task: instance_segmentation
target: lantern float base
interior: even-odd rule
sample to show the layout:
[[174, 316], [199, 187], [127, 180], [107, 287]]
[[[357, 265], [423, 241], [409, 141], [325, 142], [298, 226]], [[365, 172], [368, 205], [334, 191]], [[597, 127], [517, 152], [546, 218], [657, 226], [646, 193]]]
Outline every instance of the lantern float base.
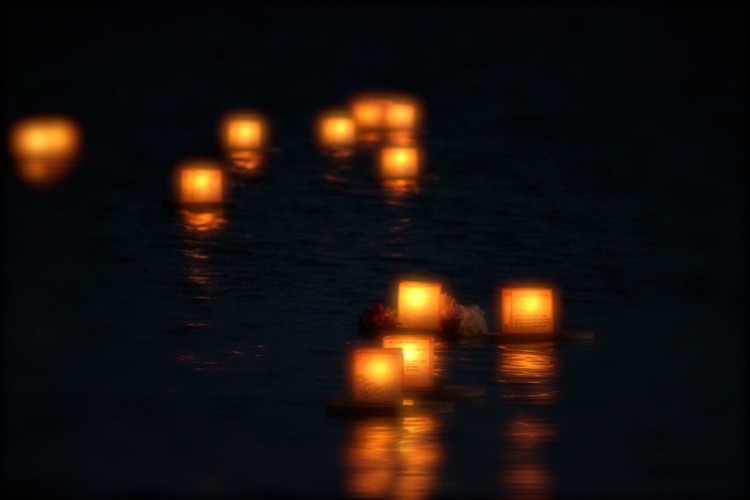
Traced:
[[580, 340], [592, 340], [595, 336], [593, 331], [577, 331], [575, 332], [557, 332], [540, 334], [538, 333], [512, 333], [492, 332], [481, 335], [482, 338], [499, 343], [515, 343], [571, 341]]
[[482, 387], [470, 386], [447, 385], [447, 386], [424, 389], [414, 389], [405, 391], [407, 397], [413, 398], [416, 400], [431, 400], [444, 401], [479, 398], [484, 397], [487, 391]]
[[338, 415], [355, 417], [360, 416], [411, 416], [427, 414], [434, 414], [447, 413], [454, 410], [454, 404], [442, 401], [413, 401], [408, 404], [368, 404], [354, 403], [350, 401], [335, 399], [326, 402], [326, 413], [333, 415]]

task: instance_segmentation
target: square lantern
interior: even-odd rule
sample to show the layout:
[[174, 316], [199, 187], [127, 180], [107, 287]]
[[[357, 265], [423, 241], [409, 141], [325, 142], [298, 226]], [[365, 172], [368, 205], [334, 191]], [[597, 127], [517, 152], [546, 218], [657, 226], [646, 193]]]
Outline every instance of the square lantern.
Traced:
[[414, 179], [418, 178], [421, 172], [421, 165], [423, 153], [418, 146], [412, 145], [407, 146], [393, 145], [389, 145], [381, 148], [379, 158], [379, 176], [382, 180], [401, 179]]
[[250, 110], [241, 110], [228, 113], [221, 119], [219, 130], [220, 141], [225, 151], [229, 152], [246, 151], [258, 151], [266, 149], [270, 135], [268, 122], [265, 116], [259, 112]]
[[352, 404], [394, 404], [401, 405], [403, 401], [402, 391], [403, 383], [404, 356], [401, 348], [354, 348], [351, 354], [351, 382], [350, 391]]
[[440, 282], [402, 281], [398, 285], [397, 314], [400, 327], [424, 330], [440, 330], [440, 307], [442, 287]]
[[184, 205], [212, 205], [224, 203], [224, 174], [220, 164], [211, 160], [188, 160], [179, 165], [177, 171], [177, 186], [179, 202]]
[[501, 291], [500, 305], [502, 326], [502, 333], [554, 334], [556, 323], [555, 318], [554, 291], [552, 287], [503, 287]]
[[409, 144], [413, 143], [418, 133], [422, 117], [422, 113], [421, 106], [418, 100], [409, 96], [401, 95], [403, 96], [394, 96], [386, 105], [385, 109], [384, 126], [387, 131], [387, 139], [391, 142], [401, 144]]
[[316, 125], [316, 138], [319, 147], [323, 149], [347, 149], [354, 148], [356, 144], [356, 125], [353, 117], [347, 110], [341, 109], [331, 109], [322, 112], [319, 116]]
[[434, 341], [432, 336], [413, 334], [384, 335], [382, 346], [385, 348], [402, 348], [404, 361], [403, 380], [403, 385], [404, 389], [427, 389], [433, 387], [433, 365], [434, 361], [433, 352]]

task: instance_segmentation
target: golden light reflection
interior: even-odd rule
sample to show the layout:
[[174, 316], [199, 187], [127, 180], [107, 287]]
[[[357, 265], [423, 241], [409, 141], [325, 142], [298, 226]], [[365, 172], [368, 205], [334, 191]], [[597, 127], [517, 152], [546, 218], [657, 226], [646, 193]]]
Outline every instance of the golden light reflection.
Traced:
[[348, 440], [345, 445], [342, 459], [346, 474], [346, 489], [349, 496], [361, 498], [402, 498], [406, 499], [429, 498], [436, 490], [439, 474], [439, 470], [444, 458], [443, 445], [439, 437], [440, 424], [436, 417], [428, 415], [397, 419], [361, 419], [352, 421]]
[[24, 118], [18, 121], [11, 127], [9, 138], [9, 145], [16, 172], [20, 179], [32, 187], [47, 188], [58, 184], [70, 174], [79, 153], [82, 133], [79, 125], [75, 120], [62, 116], [51, 115]]
[[551, 489], [551, 474], [543, 456], [543, 447], [555, 438], [556, 428], [547, 420], [541, 417], [524, 412], [518, 412], [513, 414], [501, 431], [504, 445], [501, 449], [501, 466], [498, 477], [499, 482], [510, 498], [549, 498]]
[[498, 381], [500, 385], [501, 394], [503, 398], [536, 404], [551, 404], [555, 400], [557, 393], [557, 381], [559, 368], [553, 341], [538, 343], [512, 343], [499, 346], [498, 353]]
[[407, 328], [430, 330], [438, 330], [440, 326], [440, 295], [443, 287], [440, 282], [400, 281], [398, 286], [397, 313], [400, 327]]
[[209, 235], [217, 232], [224, 228], [227, 222], [224, 211], [220, 209], [199, 211], [185, 210], [180, 210], [179, 212], [183, 222], [183, 227], [188, 231], [192, 233]]

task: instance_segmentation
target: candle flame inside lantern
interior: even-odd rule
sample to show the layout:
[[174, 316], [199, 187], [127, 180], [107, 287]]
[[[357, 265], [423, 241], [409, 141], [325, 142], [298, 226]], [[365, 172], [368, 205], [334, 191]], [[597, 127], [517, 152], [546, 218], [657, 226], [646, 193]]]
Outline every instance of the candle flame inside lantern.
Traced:
[[395, 145], [382, 147], [380, 155], [380, 177], [383, 179], [413, 179], [418, 177], [420, 173], [420, 149], [416, 146], [398, 146]]
[[355, 348], [352, 352], [352, 366], [351, 395], [353, 403], [366, 404], [402, 404], [403, 368], [403, 353], [401, 349], [387, 348]]
[[501, 293], [502, 329], [503, 333], [525, 333], [550, 334], [554, 332], [555, 326], [554, 293], [553, 288], [540, 288], [525, 287], [521, 288], [503, 288]]
[[403, 350], [404, 364], [404, 388], [410, 389], [431, 388], [433, 384], [433, 339], [431, 336], [415, 334], [401, 334], [399, 335], [388, 335], [383, 337], [383, 347], [390, 348], [399, 348]]
[[442, 285], [438, 282], [400, 281], [398, 289], [398, 320], [401, 327], [408, 328], [430, 330], [438, 330], [440, 326], [440, 298]]
[[223, 193], [224, 187], [223, 172], [218, 164], [210, 161], [198, 161], [184, 162], [178, 170], [179, 193], [180, 201], [184, 204], [214, 204], [223, 202]]

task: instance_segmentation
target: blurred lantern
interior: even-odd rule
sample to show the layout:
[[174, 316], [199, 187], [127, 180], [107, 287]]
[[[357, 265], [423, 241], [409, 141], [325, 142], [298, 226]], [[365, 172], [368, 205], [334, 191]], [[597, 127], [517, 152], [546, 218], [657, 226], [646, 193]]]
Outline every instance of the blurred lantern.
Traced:
[[398, 288], [398, 300], [397, 314], [400, 327], [412, 329], [431, 330], [440, 330], [440, 305], [442, 285], [438, 282], [400, 281]]
[[58, 183], [68, 176], [78, 155], [81, 141], [81, 131], [77, 122], [68, 117], [48, 115], [21, 119], [12, 128], [10, 134], [10, 148], [18, 175], [25, 182], [36, 187], [49, 187]]
[[411, 144], [416, 140], [421, 122], [422, 116], [422, 111], [421, 106], [418, 100], [412, 97], [404, 95], [397, 95], [387, 102], [385, 109], [385, 115], [384, 124], [386, 131], [388, 141], [393, 143], [402, 144]]
[[416, 179], [420, 176], [421, 170], [421, 165], [423, 153], [417, 145], [408, 146], [389, 145], [381, 148], [379, 158], [379, 175], [382, 180], [397, 179]]
[[220, 121], [219, 130], [219, 139], [225, 154], [233, 166], [242, 171], [253, 171], [260, 168], [265, 158], [270, 138], [270, 127], [267, 119], [262, 113], [251, 110], [237, 110], [225, 114]]
[[556, 318], [554, 290], [550, 287], [503, 287], [500, 296], [501, 323], [503, 333], [537, 334], [554, 334], [556, 323]]
[[351, 114], [345, 109], [335, 108], [322, 111], [316, 121], [316, 139], [318, 147], [321, 151], [332, 159], [337, 160], [348, 160], [353, 156], [356, 143], [356, 124]]
[[402, 393], [404, 359], [402, 350], [394, 348], [356, 348], [352, 350], [351, 383], [351, 399], [353, 404], [394, 404], [399, 405], [403, 404]]
[[370, 92], [357, 94], [350, 99], [350, 109], [356, 125], [358, 136], [360, 142], [371, 144], [382, 140], [385, 126], [386, 110], [388, 104], [391, 98], [391, 94], [382, 92]]
[[220, 163], [209, 159], [195, 159], [185, 161], [178, 165], [176, 172], [176, 187], [179, 203], [183, 206], [193, 208], [214, 208], [221, 205], [225, 202], [225, 182], [224, 173]]
[[433, 337], [425, 335], [413, 334], [384, 335], [382, 346], [385, 348], [402, 348], [404, 361], [403, 380], [403, 385], [404, 389], [423, 389], [432, 388], [433, 384]]

